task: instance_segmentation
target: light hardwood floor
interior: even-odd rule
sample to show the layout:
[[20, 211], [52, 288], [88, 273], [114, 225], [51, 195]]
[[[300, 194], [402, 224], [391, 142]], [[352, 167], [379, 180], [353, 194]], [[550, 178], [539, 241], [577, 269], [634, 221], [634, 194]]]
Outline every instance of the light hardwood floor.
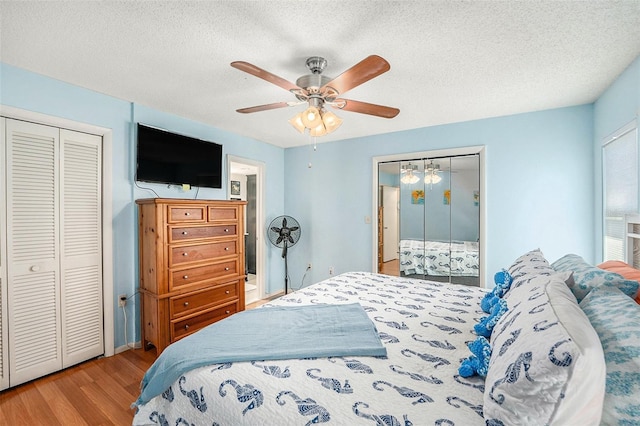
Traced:
[[[110, 357], [91, 360], [31, 382], [0, 392], [0, 425], [23, 426], [40, 426], [59, 425], [64, 426], [87, 425], [91, 426], [128, 425], [132, 423], [134, 412], [130, 407], [139, 395], [139, 384], [145, 372], [155, 360], [155, 350], [134, 349]], [[270, 300], [266, 299], [247, 305], [246, 309], [254, 309]]]
[[24, 426], [49, 425], [88, 425], [92, 426], [103, 425], [130, 425], [135, 411], [129, 408], [131, 404], [139, 395], [139, 385], [144, 373], [151, 365], [155, 359], [155, 352], [137, 349], [124, 352], [111, 357], [92, 360], [11, 389], [0, 392], [0, 425]]

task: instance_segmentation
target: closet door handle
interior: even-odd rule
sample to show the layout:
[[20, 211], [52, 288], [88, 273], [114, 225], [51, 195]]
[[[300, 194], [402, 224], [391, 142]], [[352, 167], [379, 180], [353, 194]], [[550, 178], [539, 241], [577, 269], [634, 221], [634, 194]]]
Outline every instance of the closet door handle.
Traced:
[[31, 272], [38, 272], [40, 269], [41, 268], [37, 265], [34, 265], [29, 268]]

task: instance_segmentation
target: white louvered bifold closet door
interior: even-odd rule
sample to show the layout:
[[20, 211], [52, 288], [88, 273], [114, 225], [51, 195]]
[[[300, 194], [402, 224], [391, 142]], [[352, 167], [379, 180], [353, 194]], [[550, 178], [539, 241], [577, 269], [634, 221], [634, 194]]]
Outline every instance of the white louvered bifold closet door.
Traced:
[[[0, 207], [0, 391], [9, 387], [8, 352], [8, 330], [7, 307], [6, 246], [6, 209]], [[6, 181], [5, 152], [5, 120], [0, 116], [0, 165], [3, 165], [2, 172], [0, 176], [0, 204], [4, 205], [6, 191], [5, 186]]]
[[10, 384], [13, 386], [62, 368], [60, 317], [59, 230], [58, 207], [59, 202], [58, 175], [58, 159], [59, 129], [51, 127], [7, 119], [7, 226], [9, 345]]
[[104, 354], [102, 297], [101, 184], [101, 137], [16, 120], [6, 119], [7, 209], [6, 225], [7, 235], [8, 350], [9, 384], [13, 386], [97, 356]]
[[61, 196], [62, 228], [61, 251], [62, 293], [62, 332], [63, 368], [102, 354], [104, 352], [102, 298], [101, 184], [101, 138], [97, 136], [65, 130], [60, 130], [62, 151], [61, 166], [62, 189]]

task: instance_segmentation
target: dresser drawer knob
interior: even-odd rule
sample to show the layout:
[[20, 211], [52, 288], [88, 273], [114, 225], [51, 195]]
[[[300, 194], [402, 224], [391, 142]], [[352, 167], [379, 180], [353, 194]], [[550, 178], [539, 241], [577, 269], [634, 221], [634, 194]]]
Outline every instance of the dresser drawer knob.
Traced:
[[187, 235], [188, 234], [187, 231], [183, 231], [182, 234], [183, 235]]
[[227, 229], [226, 227], [225, 232], [227, 232], [228, 234], [229, 230], [228, 227]]
[[188, 275], [184, 275], [183, 278], [184, 280], [185, 278], [185, 280], [189, 278]]
[[228, 271], [230, 268], [229, 267], [225, 267], [225, 271]]
[[227, 290], [226, 289], [225, 294], [230, 294], [230, 292], [231, 291]]
[[184, 256], [188, 256], [188, 253], [187, 252], [183, 252], [182, 255]]
[[225, 247], [225, 251], [229, 251], [229, 247]]
[[226, 310], [225, 313], [228, 314], [231, 312], [228, 310]]
[[189, 325], [187, 324], [184, 326], [185, 330], [188, 330], [189, 329]]
[[189, 302], [184, 302], [184, 306], [186, 307], [189, 306]]
[[190, 213], [189, 212], [185, 212], [185, 216], [190, 216]]

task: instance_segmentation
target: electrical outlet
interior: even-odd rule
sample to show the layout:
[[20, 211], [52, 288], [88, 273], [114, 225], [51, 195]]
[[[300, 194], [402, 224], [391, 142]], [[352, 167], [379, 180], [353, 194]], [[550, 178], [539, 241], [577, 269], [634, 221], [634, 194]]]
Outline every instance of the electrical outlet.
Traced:
[[122, 294], [118, 296], [120, 297], [119, 298], [118, 303], [119, 307], [123, 307], [126, 306], [127, 297], [126, 294]]
[[335, 267], [331, 266], [329, 268], [329, 275], [333, 275], [334, 273], [334, 268]]
[[307, 267], [307, 271], [308, 270], [312, 269], [312, 263], [309, 262]]

